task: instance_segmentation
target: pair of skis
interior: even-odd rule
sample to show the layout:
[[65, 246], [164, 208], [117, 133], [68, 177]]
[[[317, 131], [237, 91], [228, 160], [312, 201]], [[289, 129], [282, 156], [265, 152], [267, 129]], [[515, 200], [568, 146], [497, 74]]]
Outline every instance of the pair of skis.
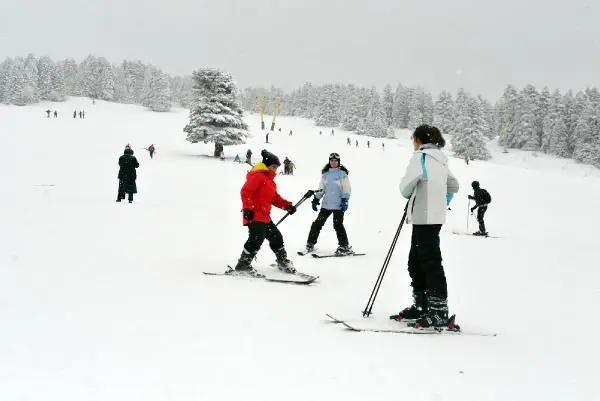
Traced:
[[358, 256], [362, 256], [367, 254], [365, 253], [355, 253], [342, 255], [338, 255], [334, 253], [329, 254], [325, 254], [317, 253], [317, 252], [313, 250], [314, 251], [299, 251], [296, 253], [300, 256], [304, 256], [310, 253], [312, 257], [317, 258], [322, 258], [339, 257]]
[[466, 331], [462, 330], [459, 326], [454, 323], [455, 319], [454, 314], [449, 320], [448, 327], [428, 328], [418, 328], [409, 326], [410, 322], [401, 322], [391, 319], [385, 320], [375, 319], [370, 317], [364, 318], [342, 319], [331, 314], [326, 314], [327, 318], [332, 322], [336, 324], [340, 324], [345, 329], [349, 331], [358, 332], [398, 333], [406, 334], [461, 335], [487, 336], [496, 337], [497, 333]]
[[293, 284], [306, 285], [310, 284], [317, 280], [320, 276], [313, 276], [302, 272], [290, 273], [286, 273], [270, 269], [267, 271], [258, 271], [259, 275], [252, 275], [235, 271], [235, 269], [228, 265], [226, 271], [217, 273], [213, 272], [202, 272], [206, 275], [221, 276], [226, 276], [239, 278], [254, 279], [262, 280], [272, 282]]

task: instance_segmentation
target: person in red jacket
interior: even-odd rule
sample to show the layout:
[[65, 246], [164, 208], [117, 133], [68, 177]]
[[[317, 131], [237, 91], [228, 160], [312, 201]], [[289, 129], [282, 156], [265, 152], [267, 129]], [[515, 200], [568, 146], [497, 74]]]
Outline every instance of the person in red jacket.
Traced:
[[270, 214], [272, 205], [285, 210], [291, 215], [296, 212], [296, 207], [290, 202], [279, 195], [274, 179], [277, 174], [277, 170], [281, 164], [277, 156], [265, 150], [261, 151], [262, 162], [257, 163], [247, 175], [246, 181], [241, 190], [241, 196], [243, 208], [243, 225], [248, 227], [249, 235], [235, 269], [235, 272], [255, 276], [262, 276], [250, 264], [266, 238], [271, 249], [275, 253], [277, 265], [280, 270], [289, 273], [296, 273], [292, 263], [287, 257], [282, 234], [271, 219]]

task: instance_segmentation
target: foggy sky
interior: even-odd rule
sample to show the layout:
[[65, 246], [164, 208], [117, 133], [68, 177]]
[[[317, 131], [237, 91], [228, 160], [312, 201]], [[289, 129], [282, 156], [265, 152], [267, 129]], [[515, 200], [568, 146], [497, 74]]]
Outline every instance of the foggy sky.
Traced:
[[541, 87], [578, 90], [598, 84], [600, 69], [600, 5], [594, 0], [218, 0], [54, 0], [0, 0], [0, 58], [26, 55], [31, 52], [38, 56], [47, 55], [55, 59], [73, 57], [79, 62], [90, 53], [105, 57], [112, 63], [119, 64], [124, 58], [153, 64], [171, 74], [184, 75], [197, 68], [206, 66], [224, 69], [231, 72], [240, 87], [274, 85], [290, 91], [308, 81], [315, 83], [351, 83], [382, 88], [386, 84], [420, 85], [435, 95], [443, 88], [454, 92], [460, 87], [495, 101], [508, 83], [521, 87], [528, 83]]

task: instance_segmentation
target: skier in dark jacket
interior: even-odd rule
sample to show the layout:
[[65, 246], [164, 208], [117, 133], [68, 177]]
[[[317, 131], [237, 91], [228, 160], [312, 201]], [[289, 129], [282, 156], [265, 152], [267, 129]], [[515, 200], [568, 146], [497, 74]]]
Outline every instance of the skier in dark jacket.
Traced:
[[491, 201], [491, 198], [488, 192], [484, 189], [480, 187], [480, 183], [477, 181], [472, 181], [472, 187], [474, 191], [474, 195], [468, 195], [469, 199], [475, 200], [475, 205], [470, 210], [472, 214], [476, 208], [477, 210], [477, 220], [479, 224], [479, 231], [472, 234], [475, 235], [487, 236], [488, 234], [485, 227], [484, 216], [487, 210], [488, 206]]
[[136, 180], [137, 177], [136, 168], [140, 167], [132, 149], [127, 145], [122, 156], [120, 157], [118, 162], [120, 167], [118, 175], [119, 182], [117, 202], [121, 202], [121, 200], [125, 199], [125, 195], [127, 192], [129, 204], [133, 202], [133, 194], [137, 193]]

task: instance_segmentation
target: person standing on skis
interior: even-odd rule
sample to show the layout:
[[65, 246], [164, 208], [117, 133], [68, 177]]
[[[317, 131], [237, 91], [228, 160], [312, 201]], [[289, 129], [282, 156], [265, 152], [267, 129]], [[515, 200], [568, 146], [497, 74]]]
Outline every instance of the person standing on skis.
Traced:
[[248, 227], [249, 236], [244, 245], [243, 250], [232, 274], [244, 274], [259, 277], [263, 277], [250, 265], [253, 259], [261, 248], [263, 242], [267, 238], [271, 250], [275, 253], [277, 265], [280, 270], [287, 273], [296, 273], [292, 262], [287, 257], [282, 234], [271, 219], [270, 213], [272, 205], [285, 210], [291, 215], [296, 212], [296, 207], [289, 201], [281, 197], [278, 193], [274, 179], [281, 164], [277, 156], [264, 149], [261, 153], [262, 162], [257, 163], [247, 175], [246, 181], [241, 190], [243, 225]]
[[479, 230], [472, 235], [486, 236], [488, 235], [485, 227], [484, 216], [487, 210], [488, 206], [491, 201], [491, 197], [488, 191], [480, 187], [480, 183], [477, 181], [473, 181], [471, 185], [474, 191], [474, 195], [468, 195], [468, 199], [475, 200], [475, 205], [470, 210], [472, 214], [476, 208], [477, 210], [477, 220], [479, 224]]
[[343, 224], [344, 214], [347, 210], [351, 189], [350, 181], [348, 177], [349, 173], [346, 167], [341, 164], [340, 154], [332, 152], [329, 156], [329, 162], [323, 168], [319, 188], [315, 193], [312, 203], [312, 209], [316, 212], [321, 199], [324, 201], [318, 216], [311, 226], [308, 237], [306, 247], [306, 252], [312, 252], [315, 248], [320, 232], [330, 215], [333, 215], [333, 225], [338, 241], [338, 247], [335, 253], [338, 256], [343, 256], [355, 253], [350, 246], [345, 228]]
[[409, 200], [407, 206], [406, 222], [413, 225], [408, 263], [408, 269], [411, 280], [413, 304], [391, 318], [397, 320], [414, 320], [415, 327], [440, 327], [448, 325], [447, 284], [442, 262], [439, 233], [446, 219], [446, 210], [453, 196], [459, 189], [459, 183], [449, 169], [447, 156], [440, 150], [445, 146], [445, 141], [438, 128], [424, 124], [416, 128], [412, 137], [415, 152], [400, 183], [400, 190], [403, 196]]

